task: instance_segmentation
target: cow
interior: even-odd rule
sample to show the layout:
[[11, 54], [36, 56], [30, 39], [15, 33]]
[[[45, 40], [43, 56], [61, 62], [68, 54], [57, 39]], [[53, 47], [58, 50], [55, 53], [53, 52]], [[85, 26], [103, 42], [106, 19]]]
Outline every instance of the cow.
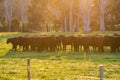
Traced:
[[18, 39], [19, 38], [15, 37], [13, 38], [8, 38], [6, 43], [8, 44], [11, 43], [12, 45], [12, 50], [13, 50], [17, 51]]
[[62, 36], [64, 35], [57, 35], [56, 38], [56, 49], [58, 50], [62, 50]]
[[71, 47], [71, 52], [73, 49], [73, 44], [72, 40], [73, 36], [63, 36], [61, 37], [62, 39], [63, 51], [66, 51], [67, 45], [70, 45]]
[[72, 41], [74, 49], [75, 52], [79, 52], [79, 38], [80, 40], [79, 36], [73, 36], [72, 39]]

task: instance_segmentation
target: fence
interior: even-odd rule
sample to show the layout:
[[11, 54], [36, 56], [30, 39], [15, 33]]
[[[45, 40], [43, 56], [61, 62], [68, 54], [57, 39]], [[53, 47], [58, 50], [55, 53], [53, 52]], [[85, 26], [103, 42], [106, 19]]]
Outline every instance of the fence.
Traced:
[[[99, 69], [100, 71], [100, 80], [104, 80], [104, 66], [102, 64]], [[28, 76], [28, 80], [30, 80], [31, 76], [30, 75], [30, 59], [27, 59], [27, 68]]]
[[[21, 69], [22, 68], [17, 66], [23, 62], [21, 60], [21, 63], [14, 62], [16, 63], [15, 67], [16, 69], [13, 71], [11, 71], [8, 73], [6, 72], [5, 74], [4, 71], [3, 72], [3, 73], [6, 78], [6, 79], [5, 78], [5, 77], [4, 78], [5, 79], [3, 79], [1, 75], [0, 76], [0, 80], [5, 80], [10, 80], [12, 79], [8, 79], [12, 76], [13, 77], [12, 80], [16, 80], [18, 78], [18, 80], [19, 80], [20, 75], [19, 77], [20, 74], [21, 76], [20, 72], [21, 74], [23, 71], [22, 77], [27, 77], [24, 79], [23, 80], [29, 79], [27, 80], [34, 80], [34, 74], [35, 76], [38, 72], [41, 73], [40, 70], [39, 68], [41, 67], [38, 67], [34, 66], [33, 68], [34, 62], [35, 64], [39, 64], [42, 62], [36, 62], [38, 61], [32, 62], [32, 60], [28, 59], [27, 58], [27, 63], [25, 59], [24, 61], [24, 64], [21, 65], [24, 66], [24, 71], [23, 68]], [[83, 75], [74, 73], [75, 70], [73, 66], [73, 73], [69, 73], [71, 74], [80, 75], [82, 76], [79, 76], [80, 80], [104, 80], [104, 67], [102, 65], [98, 68], [100, 69], [97, 69], [99, 73], [99, 79], [98, 77], [88, 76]], [[57, 72], [53, 74], [52, 72], [48, 71], [45, 72], [49, 75], [53, 75], [52, 74], [54, 75], [52, 77], [59, 74], [60, 75], [65, 76], [62, 74], [60, 73], [62, 72], [58, 73]], [[9, 67], [11, 66], [7, 65], [5, 68], [1, 68], [0, 70], [6, 70], [5, 69], [8, 67], [7, 71], [11, 70], [9, 69], [14, 69]], [[40, 74], [36, 76], [44, 75], [45, 70], [43, 68], [43, 73], [43, 74]], [[16, 71], [15, 70], [20, 70], [18, 71], [17, 72], [17, 74], [18, 76], [15, 76], [15, 73]], [[42, 76], [43, 80], [45, 77], [49, 77], [47, 76]], [[70, 77], [71, 76], [66, 77], [70, 79], [68, 80], [71, 80]], [[11, 76], [9, 76], [6, 74], [11, 74]], [[13, 61], [11, 61], [10, 63], [11, 65]], [[34, 71], [32, 71], [36, 68], [38, 68]], [[57, 66], [55, 67], [59, 67], [61, 66]], [[61, 78], [61, 80], [65, 80], [63, 79]], [[52, 80], [54, 79], [50, 79], [48, 80]], [[48, 67], [45, 68], [48, 69]], [[68, 72], [67, 75], [69, 75]], [[76, 80], [76, 78], [73, 79]], [[48, 64], [47, 66], [49, 66]], [[79, 71], [81, 71], [80, 69]], [[27, 75], [26, 73], [27, 71]]]

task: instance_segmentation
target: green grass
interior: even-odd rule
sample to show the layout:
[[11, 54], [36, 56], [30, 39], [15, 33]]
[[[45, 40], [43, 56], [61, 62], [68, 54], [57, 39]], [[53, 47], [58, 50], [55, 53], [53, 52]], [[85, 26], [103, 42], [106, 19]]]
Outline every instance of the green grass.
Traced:
[[[0, 33], [0, 80], [27, 80], [27, 59], [30, 58], [31, 60], [31, 80], [99, 80], [99, 66], [102, 65], [103, 65], [105, 70], [104, 71], [105, 80], [120, 80], [120, 75], [119, 77], [120, 71], [120, 53], [116, 53], [112, 54], [108, 52], [104, 53], [94, 53], [92, 52], [87, 54], [83, 52], [76, 53], [74, 52], [57, 52], [59, 51], [48, 53], [50, 52], [40, 52], [42, 53], [36, 52], [24, 52], [20, 51], [16, 52], [10, 50], [11, 48], [11, 44], [6, 44], [6, 39], [12, 37], [23, 35], [28, 35], [26, 34], [33, 35], [40, 34], [38, 35], [46, 34], [50, 35], [55, 34], [61, 34], [70, 35], [75, 34], [73, 35], [79, 34], [83, 34], [82, 32], [80, 33], [68, 33], [70, 32], [63, 33], [59, 32], [59, 33], [52, 32], [48, 33], [20, 33], [14, 32], [16, 33]], [[97, 32], [83, 33], [86, 35], [92, 34], [96, 34], [96, 33], [104, 35], [108, 34], [111, 35], [115, 33], [120, 34], [120, 32], [111, 32], [105, 31], [107, 32]]]

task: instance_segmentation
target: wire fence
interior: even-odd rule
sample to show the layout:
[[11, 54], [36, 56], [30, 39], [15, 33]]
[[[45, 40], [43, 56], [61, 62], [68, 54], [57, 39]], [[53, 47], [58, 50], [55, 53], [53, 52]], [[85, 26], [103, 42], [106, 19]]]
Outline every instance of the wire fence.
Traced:
[[[77, 70], [73, 65], [72, 67], [74, 68], [68, 68], [66, 69], [62, 67], [63, 65], [60, 66], [56, 65], [52, 65], [55, 67], [49, 67], [49, 64], [44, 64], [48, 66], [43, 67], [45, 66], [42, 64], [40, 65], [41, 62], [34, 62], [30, 59], [26, 59], [28, 60], [21, 60], [21, 63], [16, 61], [16, 63], [15, 61], [13, 65], [13, 61], [11, 61], [7, 64], [3, 62], [3, 64], [4, 64], [6, 65], [1, 65], [0, 68], [0, 80], [45, 80], [43, 79], [48, 80], [104, 80], [104, 66], [101, 65], [98, 69], [93, 70], [94, 68], [90, 70], [89, 71], [84, 68], [86, 67], [81, 68], [77, 67]], [[95, 74], [100, 74], [96, 77], [93, 76], [95, 75], [97, 75]], [[87, 75], [83, 72], [87, 72], [88, 73]], [[85, 66], [89, 66], [89, 64], [86, 64]], [[59, 70], [59, 71], [56, 70], [60, 69]], [[68, 71], [71, 70], [70, 72]], [[54, 64], [56, 64], [55, 62]], [[10, 65], [11, 63], [11, 67]], [[80, 75], [79, 73], [80, 71]]]

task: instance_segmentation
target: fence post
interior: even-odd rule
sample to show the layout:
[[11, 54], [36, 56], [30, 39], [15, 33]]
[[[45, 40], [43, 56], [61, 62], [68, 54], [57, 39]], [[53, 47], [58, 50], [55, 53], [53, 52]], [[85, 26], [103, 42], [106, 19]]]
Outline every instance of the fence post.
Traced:
[[27, 59], [27, 70], [28, 76], [28, 80], [30, 80], [30, 59]]
[[102, 64], [100, 67], [100, 80], [104, 80], [104, 66]]

